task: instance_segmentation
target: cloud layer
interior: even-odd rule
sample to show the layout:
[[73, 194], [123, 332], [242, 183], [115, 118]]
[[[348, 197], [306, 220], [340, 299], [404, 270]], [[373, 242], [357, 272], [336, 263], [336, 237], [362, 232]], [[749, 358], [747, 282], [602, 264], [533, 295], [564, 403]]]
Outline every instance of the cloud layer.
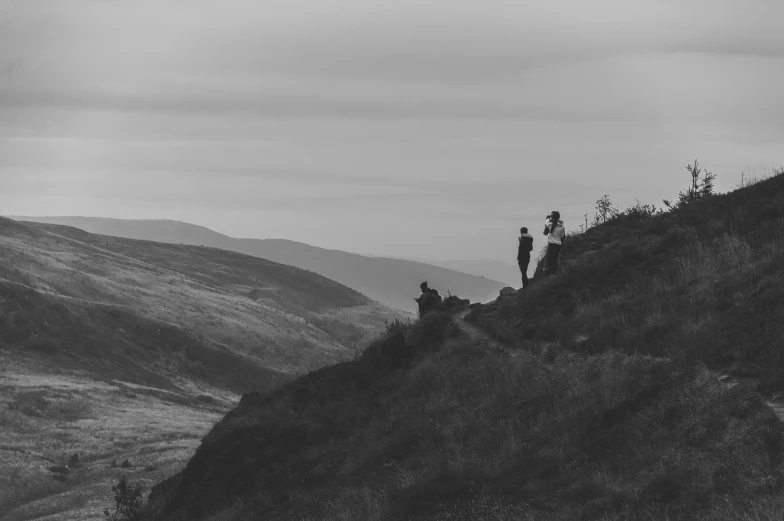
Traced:
[[686, 184], [684, 165], [695, 157], [719, 176], [720, 188], [732, 188], [742, 171], [781, 162], [784, 149], [784, 40], [779, 27], [784, 5], [777, 1], [693, 0], [602, 0], [588, 4], [577, 0], [461, 2], [438, 0], [379, 2], [368, 0], [226, 0], [136, 0], [28, 0], [0, 3], [0, 207], [7, 214], [73, 214], [190, 220], [236, 236], [285, 237], [334, 248], [436, 258], [513, 258], [517, 227], [538, 223], [545, 212], [558, 207], [574, 228], [605, 192], [622, 204], [670, 197]]

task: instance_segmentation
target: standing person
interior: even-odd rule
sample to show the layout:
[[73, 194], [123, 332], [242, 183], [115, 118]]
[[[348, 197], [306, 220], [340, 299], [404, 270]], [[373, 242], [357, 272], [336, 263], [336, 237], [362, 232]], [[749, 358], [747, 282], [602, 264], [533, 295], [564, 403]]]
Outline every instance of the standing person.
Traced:
[[527, 227], [522, 227], [520, 230], [519, 244], [517, 258], [518, 263], [522, 276], [522, 289], [524, 289], [528, 286], [529, 280], [527, 273], [530, 260], [530, 255], [533, 248], [533, 238], [530, 234], [529, 236]]
[[558, 268], [560, 251], [562, 243], [566, 236], [565, 228], [561, 219], [559, 211], [554, 211], [547, 217], [548, 221], [544, 229], [544, 235], [548, 235], [548, 244], [546, 256], [546, 275], [556, 275]]

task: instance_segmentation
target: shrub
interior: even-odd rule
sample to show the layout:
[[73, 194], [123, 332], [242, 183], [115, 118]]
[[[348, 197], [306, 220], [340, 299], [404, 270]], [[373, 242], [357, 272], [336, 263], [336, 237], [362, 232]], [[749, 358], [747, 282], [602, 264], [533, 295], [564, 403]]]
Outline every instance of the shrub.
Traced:
[[428, 348], [443, 342], [446, 337], [446, 330], [447, 326], [451, 321], [451, 316], [445, 312], [437, 311], [431, 311], [419, 320], [411, 329], [406, 337], [406, 342], [414, 346], [421, 348]]
[[657, 209], [654, 204], [643, 204], [635, 198], [636, 204], [619, 213], [617, 217], [624, 217], [626, 216], [641, 219], [647, 219], [663, 213], [663, 209], [659, 208]]
[[78, 454], [74, 453], [75, 454], [72, 454], [69, 460], [68, 467], [76, 469], [81, 467], [81, 465]]
[[359, 357], [359, 361], [377, 370], [385, 370], [403, 367], [412, 357], [413, 351], [412, 347], [406, 343], [406, 336], [412, 327], [410, 323], [403, 323], [396, 319], [392, 322], [387, 324], [384, 332], [380, 338], [370, 344], [362, 353]]
[[449, 295], [444, 300], [442, 304], [443, 310], [459, 309], [470, 306], [470, 300], [466, 299], [462, 299], [457, 296], [453, 295]]
[[448, 325], [446, 331], [447, 337], [451, 338], [455, 338], [460, 336], [462, 332], [460, 326], [456, 323], [453, 322]]
[[105, 517], [110, 521], [135, 521], [140, 519], [141, 510], [143, 506], [143, 486], [140, 484], [129, 484], [125, 476], [119, 478], [118, 483], [111, 488], [114, 493], [115, 510], [112, 514], [108, 509], [104, 510]]
[[603, 197], [596, 201], [596, 207], [597, 212], [594, 219], [593, 223], [594, 227], [606, 222], [618, 216], [619, 212], [613, 205], [608, 195], [606, 193]]
[[131, 462], [126, 458], [122, 463], [121, 466], [123, 468], [131, 468], [132, 466]]
[[[684, 192], [680, 192], [676, 202], [672, 203], [667, 199], [662, 202], [671, 210], [680, 208], [696, 200], [713, 195], [714, 191], [713, 182], [716, 176], [715, 174], [708, 172], [704, 172], [698, 166], [697, 160], [695, 159], [694, 165], [687, 165], [687, 169], [692, 177], [692, 185]], [[700, 174], [704, 175], [700, 180]]]

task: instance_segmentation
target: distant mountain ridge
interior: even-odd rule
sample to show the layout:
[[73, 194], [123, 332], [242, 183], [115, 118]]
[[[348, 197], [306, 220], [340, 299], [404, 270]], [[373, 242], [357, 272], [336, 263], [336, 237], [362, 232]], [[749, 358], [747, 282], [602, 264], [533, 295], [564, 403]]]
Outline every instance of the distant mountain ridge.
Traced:
[[250, 255], [312, 271], [349, 287], [382, 304], [409, 312], [416, 310], [413, 298], [418, 295], [420, 282], [426, 281], [443, 294], [451, 292], [474, 301], [486, 301], [495, 298], [505, 283], [452, 269], [414, 261], [381, 257], [370, 257], [338, 250], [325, 249], [298, 242], [282, 239], [239, 239], [230, 237], [201, 226], [170, 220], [129, 220], [89, 217], [56, 216], [52, 217], [8, 216], [12, 219], [73, 226], [92, 233], [175, 244], [180, 243], [198, 246], [208, 246]]

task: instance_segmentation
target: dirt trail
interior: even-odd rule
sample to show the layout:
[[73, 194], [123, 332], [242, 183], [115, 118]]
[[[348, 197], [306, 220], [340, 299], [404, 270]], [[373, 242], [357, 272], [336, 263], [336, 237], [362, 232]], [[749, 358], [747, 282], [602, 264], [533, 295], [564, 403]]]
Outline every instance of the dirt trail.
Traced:
[[466, 320], [466, 316], [470, 313], [471, 309], [469, 309], [454, 316], [454, 320], [459, 326], [461, 330], [465, 333], [473, 340], [479, 343], [483, 343], [492, 349], [499, 350], [504, 352], [514, 357], [519, 356], [520, 352], [509, 348], [502, 343], [493, 339], [483, 331], [476, 326], [470, 323]]
[[[466, 316], [470, 313], [470, 309], [455, 315], [454, 320], [465, 333], [474, 341], [485, 344], [492, 349], [500, 350], [514, 357], [519, 356], [519, 351], [511, 349], [500, 342], [493, 339], [483, 331], [466, 320]], [[766, 398], [766, 403], [782, 422], [784, 422], [784, 401], [776, 401]], [[732, 386], [738, 384], [737, 380], [728, 380], [725, 385]]]

